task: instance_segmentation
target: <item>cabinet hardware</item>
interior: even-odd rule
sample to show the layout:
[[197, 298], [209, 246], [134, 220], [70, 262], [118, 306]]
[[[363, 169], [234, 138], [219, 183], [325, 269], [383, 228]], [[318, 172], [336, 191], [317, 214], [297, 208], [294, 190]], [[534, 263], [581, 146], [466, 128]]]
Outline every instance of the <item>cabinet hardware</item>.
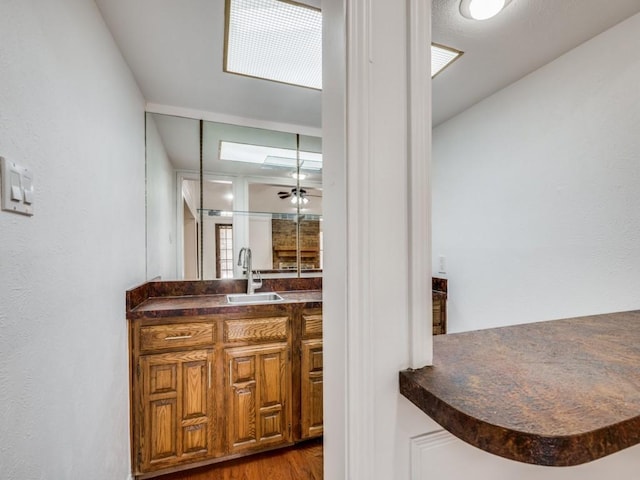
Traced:
[[175, 340], [186, 339], [192, 338], [192, 335], [190, 333], [189, 335], [171, 336], [165, 337], [165, 341]]

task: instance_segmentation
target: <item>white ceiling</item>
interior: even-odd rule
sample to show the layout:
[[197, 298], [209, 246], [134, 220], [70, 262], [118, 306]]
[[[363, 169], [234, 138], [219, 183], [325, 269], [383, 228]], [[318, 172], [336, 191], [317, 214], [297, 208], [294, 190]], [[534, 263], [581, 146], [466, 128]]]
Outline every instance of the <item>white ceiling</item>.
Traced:
[[[321, 93], [315, 90], [244, 77], [222, 72], [224, 25], [224, 0], [95, 0], [148, 102], [253, 119], [313, 127], [321, 127]], [[437, 125], [619, 22], [640, 11], [640, 0], [513, 0], [501, 14], [489, 20], [479, 22], [466, 19], [458, 11], [459, 0], [433, 0], [433, 41], [465, 51], [464, 56], [433, 80], [433, 124]]]
[[640, 0], [514, 0], [496, 17], [483, 21], [470, 20], [459, 14], [459, 0], [432, 0], [432, 38], [434, 42], [444, 44], [465, 52], [463, 56], [433, 80], [433, 122], [434, 126], [465, 110], [474, 104], [544, 65], [625, 19], [640, 11]]
[[254, 119], [314, 127], [320, 127], [321, 91], [287, 85], [223, 72], [224, 14], [224, 0], [95, 0], [105, 21], [131, 69], [147, 102]]

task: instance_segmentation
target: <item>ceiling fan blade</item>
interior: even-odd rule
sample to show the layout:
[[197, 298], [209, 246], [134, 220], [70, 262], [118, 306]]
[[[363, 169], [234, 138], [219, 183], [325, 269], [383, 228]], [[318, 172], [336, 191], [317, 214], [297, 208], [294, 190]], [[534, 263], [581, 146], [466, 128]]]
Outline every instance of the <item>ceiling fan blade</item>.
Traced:
[[284, 192], [282, 191], [277, 193], [277, 195], [282, 199], [283, 199], [287, 198], [291, 196], [291, 193], [289, 192]]

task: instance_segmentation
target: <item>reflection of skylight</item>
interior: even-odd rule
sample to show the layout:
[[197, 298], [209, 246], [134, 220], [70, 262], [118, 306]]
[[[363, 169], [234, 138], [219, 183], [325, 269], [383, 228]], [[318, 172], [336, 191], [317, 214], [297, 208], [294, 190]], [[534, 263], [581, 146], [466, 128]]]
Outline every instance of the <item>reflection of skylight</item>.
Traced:
[[446, 46], [435, 44], [431, 44], [431, 77], [434, 77], [455, 60], [461, 56], [463, 52]]
[[[223, 160], [292, 168], [296, 167], [297, 150], [256, 145], [251, 145], [224, 141], [220, 141], [220, 159]], [[322, 170], [322, 154], [313, 152], [299, 151], [299, 157], [302, 169], [315, 170]]]
[[322, 89], [322, 13], [317, 9], [290, 1], [270, 0], [227, 0], [227, 16], [224, 71], [318, 89]]

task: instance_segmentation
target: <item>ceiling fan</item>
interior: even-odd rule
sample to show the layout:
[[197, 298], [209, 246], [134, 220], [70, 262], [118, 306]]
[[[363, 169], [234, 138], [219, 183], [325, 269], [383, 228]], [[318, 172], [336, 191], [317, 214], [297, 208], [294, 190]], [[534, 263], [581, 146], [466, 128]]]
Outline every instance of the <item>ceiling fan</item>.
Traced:
[[309, 197], [321, 197], [320, 195], [316, 195], [308, 194], [305, 189], [301, 188], [294, 187], [289, 191], [281, 191], [276, 194], [282, 199], [291, 198], [291, 204], [305, 204], [309, 203]]

